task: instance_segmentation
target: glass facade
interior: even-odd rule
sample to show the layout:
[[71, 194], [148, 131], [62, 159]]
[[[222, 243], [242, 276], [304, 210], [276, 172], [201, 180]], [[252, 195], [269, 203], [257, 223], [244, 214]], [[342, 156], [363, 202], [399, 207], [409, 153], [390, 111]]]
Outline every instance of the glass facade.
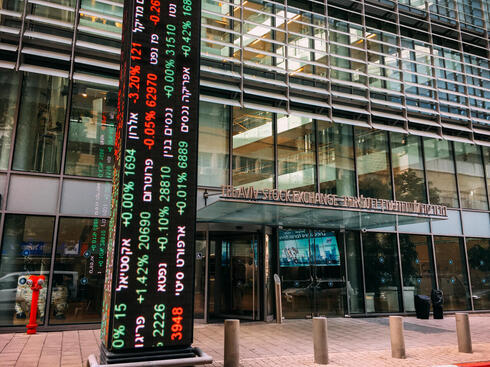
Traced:
[[49, 173], [59, 173], [60, 170], [66, 107], [68, 92], [68, 80], [64, 78], [53, 76], [29, 73], [24, 75], [22, 86], [18, 127], [16, 136], [13, 166], [13, 170]]
[[[272, 274], [278, 273], [283, 281], [283, 306], [287, 318], [314, 315], [377, 314], [414, 311], [413, 297], [439, 287], [444, 293], [446, 310], [489, 310], [490, 166], [490, 76], [486, 35], [490, 29], [490, 12], [483, 1], [407, 1], [361, 2], [364, 12], [334, 2], [228, 1], [206, 0], [202, 2], [201, 69], [198, 176], [200, 209], [219, 194], [221, 185], [316, 192], [448, 205], [448, 220], [407, 220], [402, 216], [381, 224], [373, 216], [366, 231], [349, 229], [349, 214], [322, 229], [305, 226], [310, 218], [296, 218], [293, 228], [250, 228], [240, 212], [230, 213], [237, 220], [232, 231], [244, 233], [223, 236], [222, 223], [203, 223], [196, 240], [195, 316], [207, 318], [231, 312], [251, 319], [266, 319], [271, 312]], [[24, 282], [29, 275], [46, 275], [46, 285], [41, 294], [38, 317], [42, 326], [99, 322], [112, 177], [123, 0], [33, 1], [24, 9], [24, 1], [0, 0], [0, 84], [3, 93], [0, 97], [0, 299], [0, 327], [24, 326], [28, 317], [29, 291]], [[288, 265], [282, 261], [284, 251], [292, 257], [295, 248], [303, 251], [304, 261]], [[380, 14], [394, 14], [387, 20]]]
[[396, 237], [394, 234], [380, 233], [369, 233], [362, 236], [364, 253], [365, 279], [366, 288], [365, 299], [365, 305], [366, 313], [374, 313], [397, 312], [401, 311], [401, 294], [400, 283], [399, 260], [397, 249]]
[[436, 236], [434, 240], [438, 277], [439, 287], [444, 293], [444, 308], [448, 310], [463, 310], [470, 309], [469, 285], [468, 283], [464, 245], [462, 239], [458, 238]]
[[77, 83], [73, 85], [72, 105], [70, 116], [65, 174], [69, 175], [86, 176], [102, 178], [112, 178], [113, 149], [116, 123], [117, 95], [117, 89], [100, 88], [100, 86], [83, 83]]
[[391, 176], [391, 171], [388, 147], [388, 133], [384, 131], [375, 131], [364, 129], [359, 129], [355, 128], [355, 135], [356, 158], [359, 187], [359, 193], [367, 197], [372, 197], [392, 200], [393, 196]]
[[263, 188], [272, 188], [274, 185], [273, 179], [274, 173], [274, 159], [273, 118], [273, 114], [268, 112], [249, 109], [233, 108], [232, 123], [233, 128], [232, 147], [232, 181], [235, 186], [251, 185]]
[[[42, 216], [14, 215], [6, 215], [2, 240], [2, 255], [0, 265], [0, 284], [2, 296], [1, 298], [2, 310], [0, 314], [1, 326], [27, 325], [31, 302], [32, 292], [27, 282], [30, 275], [44, 275], [48, 281], [50, 275], [51, 253], [53, 241], [54, 218]], [[47, 290], [45, 286], [39, 293], [38, 314], [38, 322], [42, 323], [45, 317], [45, 311]]]
[[87, 323], [100, 321], [100, 311], [102, 307], [102, 295], [100, 290], [104, 285], [108, 223], [108, 219], [98, 219], [60, 218], [59, 228], [54, 261], [54, 275], [52, 279], [51, 296], [51, 311], [49, 317], [50, 324], [69, 323]]

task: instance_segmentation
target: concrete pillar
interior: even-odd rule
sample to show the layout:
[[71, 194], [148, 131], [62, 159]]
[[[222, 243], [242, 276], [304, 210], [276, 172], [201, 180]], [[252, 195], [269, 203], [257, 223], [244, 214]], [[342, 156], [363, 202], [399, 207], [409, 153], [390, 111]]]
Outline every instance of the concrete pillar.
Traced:
[[276, 323], [282, 323], [282, 299], [281, 282], [279, 276], [276, 274], [274, 274], [275, 292], [276, 312]]
[[472, 345], [470, 328], [469, 321], [469, 317], [467, 313], [456, 313], [456, 328], [458, 343], [458, 351], [461, 353], [472, 353]]
[[314, 362], [318, 364], [328, 364], [328, 339], [327, 318], [323, 317], [313, 317], [313, 331], [314, 353]]
[[390, 316], [389, 318], [390, 334], [392, 354], [392, 358], [404, 359], [406, 358], [405, 349], [404, 337], [403, 332], [403, 318], [400, 316]]
[[224, 367], [239, 367], [240, 363], [239, 354], [239, 328], [240, 324], [239, 320], [235, 319], [228, 319], [224, 321]]

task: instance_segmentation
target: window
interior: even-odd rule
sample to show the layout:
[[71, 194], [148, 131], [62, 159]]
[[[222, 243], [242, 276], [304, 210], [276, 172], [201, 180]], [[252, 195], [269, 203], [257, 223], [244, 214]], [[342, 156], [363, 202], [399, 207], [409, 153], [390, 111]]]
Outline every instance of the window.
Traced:
[[316, 191], [315, 182], [315, 132], [313, 122], [307, 118], [296, 116], [277, 115], [277, 126], [278, 184], [278, 188], [283, 190], [296, 189], [303, 191]]
[[56, 249], [51, 295], [51, 305], [49, 319], [49, 324], [100, 322], [105, 273], [107, 240], [109, 219], [60, 218], [59, 231]]
[[455, 153], [461, 204], [463, 208], [488, 210], [487, 196], [484, 177], [484, 169], [482, 163], [482, 159], [480, 147], [476, 145], [456, 142], [454, 144]]
[[17, 130], [13, 166], [14, 170], [48, 173], [59, 173], [60, 169], [64, 127], [65, 123], [65, 113], [68, 91], [68, 79], [47, 75], [26, 73], [23, 81], [20, 105], [20, 112]]
[[319, 172], [320, 192], [339, 195], [356, 196], [354, 161], [353, 132], [352, 126], [341, 124], [334, 124], [318, 121], [318, 141]]
[[258, 188], [273, 188], [274, 164], [272, 126], [273, 114], [269, 112], [233, 107], [233, 186], [252, 185]]
[[473, 302], [475, 310], [479, 310], [490, 309], [490, 240], [481, 238], [467, 238], [468, 263], [470, 268], [471, 282]]
[[54, 225], [54, 217], [19, 215], [12, 215], [8, 214], [5, 219], [0, 264], [0, 325], [12, 326], [19, 325], [24, 325], [28, 324], [32, 292], [26, 281], [33, 275], [45, 275], [45, 282], [39, 295], [38, 312], [38, 323], [43, 323], [44, 317], [49, 274]]
[[397, 200], [406, 201], [411, 201], [426, 202], [426, 191], [423, 165], [421, 141], [420, 137], [413, 135], [405, 135], [393, 133], [391, 135], [392, 161], [394, 174], [395, 194]]
[[414, 300], [414, 295], [423, 295], [430, 296], [432, 288], [435, 288], [435, 280], [431, 248], [430, 245], [430, 237], [417, 235], [400, 234], [400, 247], [403, 281], [404, 311], [415, 311]]
[[366, 197], [380, 198], [392, 200], [392, 190], [391, 177], [388, 153], [388, 139], [387, 132], [384, 131], [355, 128], [355, 139], [357, 159], [357, 165], [359, 184], [359, 192]]
[[229, 177], [229, 132], [230, 108], [227, 106], [213, 103], [201, 102], [199, 110], [199, 143], [198, 166], [198, 175], [199, 185], [210, 186], [219, 186], [228, 183]]
[[18, 90], [19, 76], [21, 74], [8, 70], [0, 70], [0, 86], [2, 93], [0, 96], [0, 169], [4, 170], [8, 168], [12, 136], [12, 132], [14, 124], [15, 115]]
[[429, 189], [429, 199], [431, 204], [447, 205], [449, 207], [459, 207], [456, 186], [456, 182], [452, 146], [451, 142], [445, 140], [431, 139], [424, 139], [424, 147], [426, 171]]
[[72, 106], [70, 116], [65, 174], [103, 178], [112, 178], [113, 156], [113, 149], [116, 126], [117, 102], [117, 91], [113, 89], [105, 89], [89, 84], [75, 83], [73, 89]]
[[449, 311], [462, 310], [466, 310], [470, 308], [468, 283], [466, 270], [465, 253], [462, 239], [455, 237], [442, 237], [436, 236], [434, 239], [439, 286], [444, 294], [444, 309]]
[[401, 303], [400, 282], [397, 246], [396, 241], [396, 235], [387, 233], [364, 233], [362, 237], [364, 252], [364, 258], [366, 291], [365, 300], [366, 312], [370, 313], [375, 312], [399, 312]]

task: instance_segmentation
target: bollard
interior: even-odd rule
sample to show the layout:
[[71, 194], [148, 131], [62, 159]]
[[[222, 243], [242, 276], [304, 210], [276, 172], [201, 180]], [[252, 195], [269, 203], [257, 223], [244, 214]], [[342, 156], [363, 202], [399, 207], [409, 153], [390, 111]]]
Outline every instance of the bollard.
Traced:
[[314, 362], [318, 364], [328, 364], [328, 339], [327, 318], [323, 317], [313, 317], [313, 331], [314, 353]]
[[274, 274], [275, 291], [276, 311], [276, 323], [282, 323], [282, 313], [281, 282], [279, 276], [276, 274]]
[[405, 349], [404, 337], [403, 332], [403, 318], [400, 316], [390, 316], [389, 318], [390, 334], [392, 354], [392, 358], [404, 359], [406, 358]]
[[461, 353], [472, 353], [472, 345], [470, 329], [469, 321], [469, 317], [467, 313], [456, 313], [456, 328], [458, 343], [458, 351]]
[[236, 319], [228, 319], [224, 321], [224, 367], [239, 367], [240, 363], [239, 360], [239, 328], [240, 322]]

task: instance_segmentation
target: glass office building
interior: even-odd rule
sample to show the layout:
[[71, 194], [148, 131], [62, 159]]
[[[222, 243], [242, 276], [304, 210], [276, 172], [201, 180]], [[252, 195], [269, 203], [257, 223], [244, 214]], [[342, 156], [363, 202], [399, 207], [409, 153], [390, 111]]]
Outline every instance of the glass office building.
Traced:
[[[429, 294], [434, 287], [444, 290], [445, 310], [490, 311], [490, 81], [489, 58], [490, 2], [486, 0], [365, 0], [361, 1], [267, 0], [202, 0], [201, 73], [195, 299], [195, 317], [210, 320], [232, 317], [270, 321], [274, 316], [274, 273], [281, 277], [283, 312], [288, 319], [319, 315], [356, 316], [414, 312], [414, 294]], [[47, 283], [40, 296], [38, 319], [43, 328], [91, 327], [100, 321], [110, 203], [123, 0], [0, 0], [0, 239], [0, 331], [26, 325], [31, 294], [25, 282], [30, 273], [46, 275]], [[222, 185], [308, 192], [447, 205], [448, 219], [431, 219], [400, 215], [375, 216], [359, 210], [354, 219], [347, 211], [228, 201], [220, 197]]]

